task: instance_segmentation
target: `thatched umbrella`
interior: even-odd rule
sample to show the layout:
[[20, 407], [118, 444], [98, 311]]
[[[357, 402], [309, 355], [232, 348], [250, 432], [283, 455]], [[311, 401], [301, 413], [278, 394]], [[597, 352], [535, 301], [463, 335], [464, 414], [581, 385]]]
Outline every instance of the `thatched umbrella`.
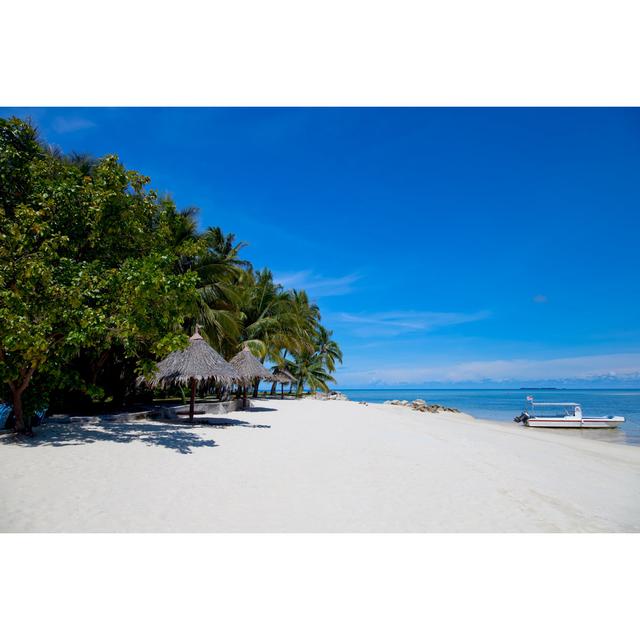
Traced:
[[273, 380], [273, 374], [263, 366], [263, 365], [251, 352], [246, 346], [230, 360], [230, 363], [236, 371], [237, 379], [241, 381], [243, 388], [244, 405], [246, 406], [247, 398], [247, 384], [258, 379], [269, 380]]
[[284, 396], [284, 384], [288, 384], [292, 385], [296, 380], [294, 376], [286, 369], [276, 367], [273, 372], [273, 379], [277, 382], [281, 382], [281, 400]]
[[235, 369], [216, 351], [206, 342], [199, 332], [197, 325], [195, 332], [191, 337], [187, 348], [180, 351], [174, 351], [157, 365], [157, 371], [148, 382], [153, 387], [164, 387], [174, 384], [189, 384], [191, 391], [189, 417], [193, 421], [196, 387], [199, 382], [212, 380], [223, 383], [233, 383], [239, 378]]

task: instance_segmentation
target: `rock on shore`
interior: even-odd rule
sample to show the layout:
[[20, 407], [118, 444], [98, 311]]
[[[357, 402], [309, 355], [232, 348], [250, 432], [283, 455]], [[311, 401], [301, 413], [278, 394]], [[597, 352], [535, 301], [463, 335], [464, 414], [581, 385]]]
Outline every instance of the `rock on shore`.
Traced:
[[409, 407], [414, 411], [434, 413], [444, 412], [459, 413], [461, 412], [457, 409], [437, 404], [428, 404], [424, 399], [416, 399], [411, 402], [404, 400], [393, 400], [385, 401], [384, 404], [403, 406]]
[[331, 391], [327, 393], [317, 392], [314, 398], [324, 400], [343, 400], [345, 401], [349, 399], [344, 393], [337, 391]]

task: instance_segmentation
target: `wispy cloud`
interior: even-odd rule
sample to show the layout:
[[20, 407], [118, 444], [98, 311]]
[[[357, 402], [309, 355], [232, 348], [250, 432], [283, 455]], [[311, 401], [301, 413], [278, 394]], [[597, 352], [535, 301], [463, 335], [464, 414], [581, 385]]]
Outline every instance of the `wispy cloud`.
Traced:
[[310, 270], [303, 271], [275, 274], [273, 279], [287, 288], [304, 289], [313, 298], [345, 295], [353, 291], [353, 284], [360, 279], [360, 275], [353, 273], [338, 277], [327, 277], [317, 274]]
[[533, 296], [533, 302], [539, 304], [543, 304], [548, 302], [547, 296], [540, 294]]
[[489, 311], [483, 311], [471, 313], [449, 312], [416, 312], [406, 311], [390, 312], [360, 313], [339, 313], [332, 316], [332, 321], [336, 323], [349, 326], [352, 334], [359, 337], [392, 336], [413, 332], [430, 332], [442, 327], [463, 324], [481, 320], [490, 316]]
[[478, 360], [426, 367], [384, 367], [349, 371], [339, 374], [341, 384], [414, 384], [418, 385], [428, 382], [455, 383], [468, 382], [474, 383], [492, 381], [497, 382], [543, 380], [576, 380], [587, 382], [598, 379], [623, 380], [640, 376], [640, 353], [614, 353], [563, 358], [545, 359], [530, 359]]
[[70, 133], [95, 127], [96, 125], [93, 121], [80, 117], [69, 117], [59, 116], [54, 119], [52, 125], [55, 132], [61, 134]]

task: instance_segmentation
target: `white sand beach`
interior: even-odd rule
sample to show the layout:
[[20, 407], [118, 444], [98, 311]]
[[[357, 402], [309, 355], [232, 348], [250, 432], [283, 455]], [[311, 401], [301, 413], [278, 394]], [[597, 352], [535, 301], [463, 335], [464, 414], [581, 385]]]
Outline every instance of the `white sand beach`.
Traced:
[[4, 435], [0, 444], [0, 530], [4, 532], [609, 532], [640, 531], [640, 448], [590, 440], [477, 420], [465, 415], [416, 413], [404, 407], [306, 399], [302, 400], [260, 400], [252, 410], [216, 417], [220, 425], [187, 427], [146, 421], [125, 423], [67, 424], [40, 427], [34, 441], [21, 445]]

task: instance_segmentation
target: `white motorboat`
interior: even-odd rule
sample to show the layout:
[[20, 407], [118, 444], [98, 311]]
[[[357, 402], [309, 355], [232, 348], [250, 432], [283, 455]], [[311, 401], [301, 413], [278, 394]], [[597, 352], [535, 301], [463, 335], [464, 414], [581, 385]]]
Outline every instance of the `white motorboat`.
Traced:
[[615, 428], [624, 423], [626, 418], [619, 416], [584, 416], [580, 404], [572, 403], [534, 402], [532, 397], [527, 397], [530, 407], [513, 420], [529, 427], [550, 428]]

